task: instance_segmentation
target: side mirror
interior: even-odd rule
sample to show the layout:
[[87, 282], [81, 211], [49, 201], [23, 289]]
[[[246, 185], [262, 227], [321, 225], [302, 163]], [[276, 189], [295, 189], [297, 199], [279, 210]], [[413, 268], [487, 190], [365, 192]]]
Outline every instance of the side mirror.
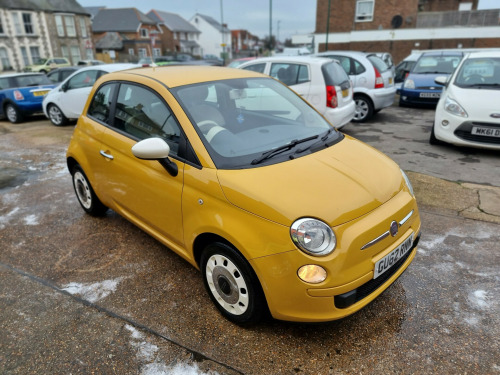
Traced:
[[141, 141], [135, 144], [132, 148], [132, 152], [134, 156], [140, 159], [147, 160], [156, 160], [166, 169], [168, 173], [175, 177], [178, 173], [178, 169], [177, 165], [168, 158], [170, 150], [169, 146], [163, 139], [159, 138], [149, 138]]
[[445, 86], [447, 86], [448, 78], [445, 76], [439, 76], [437, 77], [436, 77], [434, 81], [435, 81], [435, 83]]

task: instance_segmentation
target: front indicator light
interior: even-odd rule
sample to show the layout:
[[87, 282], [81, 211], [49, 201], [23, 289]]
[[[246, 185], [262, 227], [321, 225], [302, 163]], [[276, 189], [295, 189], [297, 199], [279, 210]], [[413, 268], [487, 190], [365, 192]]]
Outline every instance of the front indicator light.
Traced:
[[299, 278], [303, 281], [307, 283], [313, 284], [317, 284], [322, 282], [326, 279], [327, 275], [326, 271], [323, 267], [316, 265], [305, 265], [300, 267], [297, 273]]
[[333, 252], [336, 246], [336, 238], [332, 229], [325, 223], [319, 220], [311, 218], [303, 218], [295, 221], [290, 228], [290, 233], [292, 240], [298, 248], [311, 255], [316, 256], [324, 256]]

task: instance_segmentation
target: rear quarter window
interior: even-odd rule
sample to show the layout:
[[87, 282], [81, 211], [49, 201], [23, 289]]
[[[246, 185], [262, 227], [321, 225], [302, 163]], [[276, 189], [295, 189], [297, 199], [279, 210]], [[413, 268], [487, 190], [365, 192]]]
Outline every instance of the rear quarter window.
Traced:
[[261, 73], [264, 73], [266, 64], [264, 63], [259, 63], [261, 64], [256, 64], [250, 65], [246, 67], [242, 68], [245, 70], [248, 70]]

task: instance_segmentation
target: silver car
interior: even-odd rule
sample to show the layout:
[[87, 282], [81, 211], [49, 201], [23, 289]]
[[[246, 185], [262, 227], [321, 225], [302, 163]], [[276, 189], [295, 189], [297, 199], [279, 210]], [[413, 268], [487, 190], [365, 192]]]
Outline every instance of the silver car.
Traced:
[[368, 54], [363, 52], [353, 51], [328, 51], [314, 55], [320, 57], [328, 57], [337, 60], [352, 80], [354, 88], [354, 98], [356, 105], [356, 111], [353, 122], [363, 122], [368, 120], [375, 113], [386, 107], [391, 106], [395, 100], [396, 88], [394, 84], [394, 75], [392, 71], [383, 60], [374, 54]]

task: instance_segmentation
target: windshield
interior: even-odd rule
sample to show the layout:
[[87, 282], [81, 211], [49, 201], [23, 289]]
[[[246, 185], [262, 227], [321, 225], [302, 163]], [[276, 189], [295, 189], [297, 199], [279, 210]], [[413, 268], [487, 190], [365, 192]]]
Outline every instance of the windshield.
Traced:
[[485, 88], [500, 89], [500, 57], [495, 58], [469, 58], [463, 63], [456, 77], [454, 84], [457, 86], [464, 88]]
[[417, 62], [412, 71], [412, 73], [425, 74], [451, 74], [461, 61], [461, 56], [455, 55], [450, 56], [442, 55], [438, 55], [434, 56], [422, 56]]
[[[245, 78], [211, 82], [180, 87], [172, 90], [191, 120], [212, 158], [219, 169], [236, 169], [250, 167], [254, 165], [281, 162], [313, 152], [318, 141], [327, 142], [330, 146], [334, 140], [340, 140], [343, 136], [336, 131], [327, 132], [332, 127], [328, 122], [290, 89], [271, 78]], [[328, 132], [327, 137], [323, 136]]]

